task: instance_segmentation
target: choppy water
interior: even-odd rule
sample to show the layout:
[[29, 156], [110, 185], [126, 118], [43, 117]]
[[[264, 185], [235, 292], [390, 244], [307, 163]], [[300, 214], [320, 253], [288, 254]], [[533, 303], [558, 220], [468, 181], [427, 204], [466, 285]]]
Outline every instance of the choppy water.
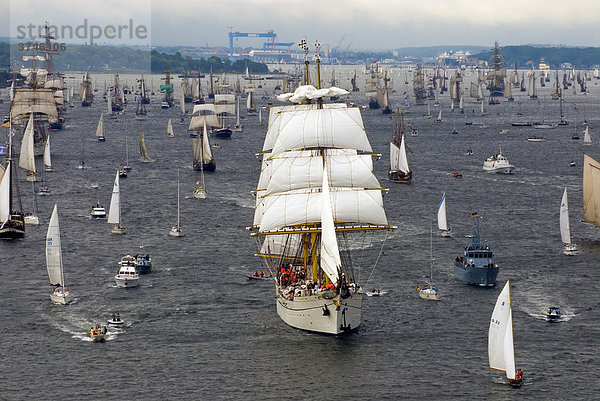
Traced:
[[[582, 159], [585, 152], [598, 159], [599, 87], [590, 81], [587, 97], [565, 90], [565, 114], [572, 125], [544, 131], [509, 126], [511, 121], [540, 116], [541, 103], [547, 120], [558, 121], [558, 102], [550, 100], [550, 86], [541, 89], [537, 102], [514, 92], [517, 102], [485, 107], [487, 115], [479, 118], [479, 104], [467, 101], [465, 109], [476, 111], [472, 126], [464, 125], [465, 115], [450, 111], [447, 93], [440, 98], [445, 120], [439, 123], [421, 118], [427, 108], [412, 106], [405, 117], [419, 127], [418, 137], [407, 136], [414, 179], [411, 186], [386, 182], [392, 121], [377, 110], [363, 110], [363, 118], [374, 150], [382, 154], [374, 169], [382, 184], [390, 189], [384, 200], [390, 222], [399, 227], [389, 237], [383, 258], [365, 288], [381, 287], [388, 295], [364, 299], [362, 327], [350, 336], [337, 338], [305, 333], [287, 326], [277, 317], [271, 284], [246, 281], [245, 273], [262, 269], [246, 227], [252, 223], [254, 190], [261, 162], [254, 156], [261, 148], [266, 126], [258, 126], [256, 115], [244, 118], [244, 133], [234, 133], [231, 141], [217, 141], [222, 148], [214, 150], [218, 170], [206, 177], [209, 199], [200, 202], [191, 196], [198, 174], [191, 169], [193, 147], [176, 109], [162, 111], [155, 97], [146, 122], [135, 121], [131, 103], [118, 121], [106, 120], [106, 143], [97, 143], [94, 134], [99, 114], [107, 108], [98, 93], [92, 108], [69, 107], [66, 130], [51, 133], [54, 172], [46, 174], [53, 195], [38, 198], [41, 226], [28, 228], [25, 240], [0, 243], [0, 278], [4, 288], [1, 298], [0, 399], [38, 399], [44, 397], [122, 399], [414, 399], [418, 398], [467, 399], [590, 399], [597, 397], [600, 375], [597, 368], [600, 339], [598, 283], [599, 230], [582, 222]], [[517, 391], [503, 384], [503, 373], [488, 369], [487, 338], [489, 319], [497, 296], [507, 278], [511, 280], [516, 362], [525, 372], [525, 385]], [[472, 233], [470, 215], [474, 210], [484, 217], [481, 230], [495, 252], [500, 268], [497, 289], [467, 287], [452, 278], [452, 261], [466, 243], [464, 235]], [[54, 202], [58, 202], [66, 279], [76, 301], [67, 307], [51, 305], [44, 258], [44, 235]], [[124, 155], [124, 133], [127, 126], [132, 173], [122, 181], [122, 215], [129, 232], [123, 236], [111, 235], [107, 222], [89, 220], [89, 210], [97, 197], [108, 207], [114, 174]], [[420, 300], [414, 290], [429, 273], [429, 221], [434, 219], [443, 191], [447, 194], [448, 218], [456, 238], [434, 237], [435, 275], [443, 299], [436, 303]], [[139, 289], [115, 289], [113, 277], [120, 257], [142, 246], [153, 258], [153, 273], [142, 276]], [[575, 258], [562, 255], [558, 224], [559, 202], [565, 186], [569, 188], [571, 227], [583, 253]], [[85, 333], [94, 322], [106, 321], [117, 310], [128, 324], [123, 329], [113, 330], [106, 343], [92, 343]], [[483, 173], [482, 161], [500, 148], [517, 170], [511, 177]], [[181, 173], [183, 238], [171, 238], [167, 232], [176, 219], [176, 171]], [[585, 117], [589, 122], [594, 143], [590, 148], [570, 138]], [[140, 163], [136, 137], [143, 126], [152, 163]], [[550, 305], [560, 306], [566, 321], [551, 325], [543, 319], [543, 311]], [[399, 71], [392, 100], [400, 102], [404, 90], [404, 73]], [[22, 172], [21, 190], [26, 211], [31, 203], [30, 187]], [[176, 138], [167, 138], [165, 130], [168, 117], [173, 118]], [[87, 170], [77, 170], [83, 138]], [[529, 135], [545, 135], [547, 142], [528, 143]], [[362, 91], [351, 96], [360, 105], [367, 104]], [[341, 73], [342, 86], [349, 86], [349, 69]], [[460, 181], [451, 176], [455, 169], [464, 175]], [[257, 102], [266, 105], [259, 88]], [[501, 128], [510, 128], [509, 135], [499, 134]], [[8, 113], [6, 100], [0, 110]], [[463, 155], [469, 147], [475, 155]], [[454, 126], [460, 134], [449, 134]], [[490, 128], [477, 127], [484, 121]], [[270, 89], [275, 82], [263, 82]]]

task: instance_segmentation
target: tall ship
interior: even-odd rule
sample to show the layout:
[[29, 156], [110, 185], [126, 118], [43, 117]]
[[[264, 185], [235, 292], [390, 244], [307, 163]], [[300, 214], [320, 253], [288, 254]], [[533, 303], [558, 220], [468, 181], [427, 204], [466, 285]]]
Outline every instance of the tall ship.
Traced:
[[123, 110], [125, 102], [124, 93], [120, 85], [119, 74], [115, 74], [114, 79], [114, 86], [110, 88], [111, 96], [110, 95], [111, 108], [112, 112], [118, 112]]
[[600, 163], [588, 155], [584, 153], [583, 178], [583, 210], [584, 212], [583, 221], [589, 223], [596, 225], [596, 227], [600, 227], [600, 173]]
[[378, 98], [378, 91], [381, 91], [380, 84], [380, 73], [383, 71], [379, 63], [374, 63], [369, 66], [367, 73], [367, 78], [365, 91], [369, 103], [369, 108], [373, 109], [377, 109], [381, 108]]
[[92, 81], [88, 71], [83, 76], [82, 82], [80, 84], [79, 95], [80, 95], [82, 107], [88, 107], [92, 105], [93, 101], [93, 94]]
[[394, 116], [394, 133], [392, 141], [390, 143], [390, 170], [388, 173], [389, 180], [400, 183], [410, 183], [412, 179], [412, 172], [409, 166], [406, 149], [404, 130], [404, 118], [402, 110], [398, 109]]
[[8, 142], [8, 157], [4, 166], [0, 164], [0, 239], [12, 239], [23, 238], [25, 235], [25, 220], [20, 199], [18, 195], [18, 186], [16, 186], [16, 175], [14, 163], [12, 159], [12, 123], [9, 129]]
[[[22, 68], [18, 71], [24, 78], [22, 86], [14, 86], [10, 112], [11, 124], [23, 124], [23, 129], [32, 115], [33, 117], [33, 125], [34, 151], [36, 156], [42, 155], [44, 151], [47, 139], [47, 130], [51, 121], [59, 121], [59, 115], [55, 99], [53, 90], [45, 87], [44, 83], [47, 76], [47, 70], [37, 67], [36, 61], [44, 60], [43, 56], [34, 54], [21, 57], [26, 61], [31, 61], [32, 66]], [[25, 132], [24, 128], [21, 132]]]
[[461, 92], [461, 83], [463, 82], [463, 78], [460, 70], [456, 70], [454, 74], [450, 79], [450, 96], [452, 103], [453, 107], [457, 107], [459, 106], [462, 93]]
[[164, 96], [162, 108], [168, 108], [173, 107], [174, 102], [173, 97], [173, 85], [171, 81], [170, 69], [167, 67], [165, 74], [165, 78], [161, 78], [164, 80], [164, 84], [160, 84], [160, 92], [164, 94]]
[[540, 76], [541, 80], [546, 82], [550, 82], [550, 67], [548, 63], [546, 62], [544, 58], [541, 58], [538, 67], [540, 72]]
[[140, 99], [139, 103], [144, 104], [149, 104], [150, 102], [150, 97], [148, 93], [148, 90], [146, 82], [143, 73], [138, 81], [138, 87]]
[[193, 169], [197, 171], [215, 171], [216, 167], [216, 163], [212, 154], [209, 138], [208, 129], [220, 127], [215, 110], [214, 104], [208, 103], [194, 105], [193, 112], [188, 129], [191, 133], [190, 135], [193, 139], [193, 152], [194, 154]]
[[[65, 119], [64, 115], [66, 110], [64, 104], [65, 98], [66, 86], [63, 74], [54, 71], [52, 65], [52, 56], [58, 54], [58, 48], [57, 44], [52, 45], [51, 40], [56, 39], [50, 32], [50, 26], [46, 23], [44, 27], [44, 34], [40, 36], [45, 40], [44, 45], [40, 44], [37, 48], [38, 52], [44, 55], [46, 75], [43, 81], [43, 87], [52, 91], [57, 111], [56, 117], [50, 116], [48, 119], [49, 128], [55, 130], [59, 130], [64, 127]], [[40, 84], [42, 81], [38, 81]]]
[[182, 94], [183, 92], [184, 103], [191, 103], [195, 97], [193, 91], [192, 92], [193, 82], [191, 85], [187, 75], [185, 75], [182, 81], [181, 86]]
[[373, 152], [365, 131], [359, 108], [349, 106], [345, 103], [324, 103], [323, 97], [338, 96], [349, 92], [338, 88], [318, 89], [308, 83], [308, 61], [305, 61], [307, 71], [306, 85], [301, 86], [293, 93], [279, 95], [277, 100], [296, 103], [292, 105], [271, 107], [267, 132], [262, 151], [262, 167], [256, 191], [256, 206], [253, 224], [250, 228], [259, 248], [258, 256], [262, 257], [273, 278], [278, 316], [288, 325], [302, 330], [336, 335], [353, 331], [361, 325], [362, 290], [357, 278], [366, 274], [366, 263], [377, 262], [381, 247], [376, 250], [355, 241], [366, 236], [385, 235], [387, 230], [394, 229], [388, 223], [383, 204], [383, 190], [372, 171]]
[[489, 90], [491, 98], [496, 97], [503, 97], [504, 95], [506, 72], [506, 70], [502, 68], [503, 66], [503, 57], [500, 52], [501, 50], [496, 40], [493, 50], [492, 48], [493, 53], [490, 57], [492, 68], [491, 70], [487, 72], [486, 79], [488, 83], [487, 89]]
[[476, 213], [472, 214], [475, 226], [474, 235], [470, 236], [468, 245], [465, 247], [461, 256], [457, 256], [454, 262], [454, 277], [459, 280], [467, 284], [487, 287], [491, 287], [495, 286], [499, 268], [497, 264], [493, 262], [493, 253], [486, 241], [481, 239], [480, 228], [480, 221], [481, 217]]
[[428, 97], [427, 91], [425, 87], [425, 83], [424, 78], [423, 69], [422, 65], [417, 65], [414, 70], [413, 79], [413, 90], [415, 98], [415, 103], [418, 105], [424, 105]]

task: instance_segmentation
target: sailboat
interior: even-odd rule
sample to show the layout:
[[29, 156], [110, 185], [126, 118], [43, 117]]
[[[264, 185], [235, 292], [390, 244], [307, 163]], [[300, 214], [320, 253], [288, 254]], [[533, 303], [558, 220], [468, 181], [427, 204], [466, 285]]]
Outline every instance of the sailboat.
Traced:
[[421, 287], [417, 287], [417, 291], [420, 298], [428, 300], [432, 300], [436, 301], [439, 300], [439, 290], [434, 286], [433, 279], [433, 268], [434, 264], [432, 238], [433, 238], [432, 233], [432, 223], [430, 223], [430, 259], [431, 263], [430, 276], [430, 280]]
[[236, 122], [232, 130], [235, 132], [242, 132], [243, 128], [243, 125], [241, 124], [240, 115], [240, 99], [238, 95], [237, 99], [236, 116]]
[[104, 133], [104, 122], [103, 113], [101, 113], [101, 115], [99, 119], [96, 131], [96, 136], [98, 141], [100, 142], [104, 142], [106, 139]]
[[166, 128], [167, 136], [170, 137], [174, 137], [174, 133], [172, 124], [172, 120], [170, 119], [169, 118], [167, 125], [167, 130]]
[[43, 161], [46, 173], [47, 172], [49, 172], [53, 170], [52, 165], [50, 147], [50, 136], [48, 136], [45, 146], [43, 157]]
[[569, 221], [568, 199], [567, 192], [566, 186], [561, 200], [560, 213], [560, 228], [561, 238], [563, 245], [563, 254], [571, 256], [579, 254], [579, 250], [578, 245], [572, 242], [572, 235], [570, 230]]
[[142, 98], [140, 95], [137, 100], [137, 104], [135, 114], [135, 120], [146, 120], [147, 116], [147, 110], [143, 102], [142, 103]]
[[50, 297], [53, 302], [59, 304], [69, 304], [73, 299], [73, 295], [65, 284], [62, 256], [61, 242], [59, 220], [57, 209], [57, 204], [55, 204], [53, 210], [50, 220], [46, 236], [46, 265], [50, 284], [54, 286], [54, 290]]
[[[262, 257], [274, 280], [278, 314], [285, 323], [293, 327], [309, 331], [337, 335], [357, 329], [361, 323], [362, 292], [352, 267], [369, 262], [355, 260], [357, 247], [347, 247], [356, 235], [361, 237], [375, 235], [394, 228], [388, 224], [383, 206], [382, 189], [372, 171], [372, 150], [364, 128], [359, 108], [342, 103], [323, 103], [323, 96], [337, 96], [350, 93], [337, 88], [318, 89], [307, 84], [297, 88], [295, 92], [278, 95], [277, 100], [301, 103], [296, 105], [276, 106], [270, 108], [269, 125], [263, 146], [262, 168], [256, 192], [256, 206], [253, 224], [250, 228], [260, 248], [258, 256]], [[336, 231], [340, 232], [340, 243]]]
[[214, 105], [210, 104], [199, 104], [194, 106], [194, 108], [188, 131], [193, 131], [190, 135], [193, 139], [194, 160], [193, 165], [194, 170], [215, 171], [216, 167], [216, 163], [213, 157], [209, 140], [207, 127], [218, 127], [219, 125], [214, 109]]
[[521, 370], [515, 370], [515, 364], [511, 302], [509, 281], [507, 281], [497, 300], [492, 315], [488, 335], [488, 355], [490, 368], [506, 372], [506, 376], [510, 385], [515, 388], [521, 387], [523, 380], [523, 375]]
[[121, 219], [120, 191], [119, 174], [119, 170], [117, 170], [113, 188], [110, 206], [107, 220], [108, 224], [111, 224], [111, 232], [114, 234], [125, 234], [125, 228], [122, 224]]
[[437, 218], [438, 222], [438, 229], [440, 230], [441, 236], [446, 237], [451, 237], [452, 233], [451, 229], [448, 226], [447, 221], [446, 206], [446, 202], [445, 191], [442, 196], [442, 199], [438, 208]]
[[13, 181], [14, 179], [14, 169], [12, 159], [12, 120], [9, 126], [9, 151], [6, 168], [4, 169], [0, 168], [0, 239], [10, 239], [23, 238], [25, 235], [25, 225], [24, 216], [17, 206], [20, 205], [20, 201], [15, 204], [14, 199]]
[[34, 148], [34, 126], [33, 113], [29, 115], [29, 120], [26, 127], [21, 144], [19, 159], [19, 167], [27, 171], [27, 181], [37, 181], [39, 175], [36, 170]]
[[184, 235], [181, 231], [180, 216], [180, 187], [179, 172], [178, 170], [177, 191], [177, 220], [176, 225], [171, 228], [169, 232], [169, 235], [177, 237], [180, 237]]
[[82, 103], [81, 102], [82, 107], [86, 107], [91, 106], [93, 102], [93, 98], [92, 81], [89, 75], [89, 72], [85, 72], [84, 76], [80, 85], [79, 95], [81, 99]]
[[583, 144], [586, 145], [591, 145], [592, 143], [591, 137], [589, 131], [589, 126], [586, 126], [584, 130], [584, 135]]
[[[204, 169], [205, 163], [200, 161], [199, 165], [200, 169], [200, 179], [195, 183], [198, 185], [194, 190], [193, 194], [196, 199], [206, 199], [207, 194], [206, 191], [205, 181], [204, 174]], [[210, 154], [210, 145], [208, 142], [208, 134], [207, 129], [205, 124], [201, 138], [195, 138], [195, 144], [200, 146], [199, 152], [201, 156], [199, 157], [203, 160], [205, 156], [204, 153], [206, 149]], [[196, 148], [195, 151], [196, 154]]]
[[146, 147], [143, 129], [140, 129], [139, 139], [139, 143], [140, 153], [142, 158], [142, 162], [150, 162], [151, 160], [148, 154], [147, 148]]
[[404, 132], [404, 120], [402, 110], [398, 109], [394, 116], [395, 127], [393, 139], [390, 143], [390, 159], [391, 167], [388, 173], [388, 177], [390, 181], [409, 184], [412, 179], [412, 172], [409, 166], [406, 151]]
[[263, 124], [262, 113], [262, 108], [263, 107], [259, 108], [259, 117], [258, 115], [259, 119], [257, 120], [259, 120], [259, 124], [261, 127], [264, 123]]

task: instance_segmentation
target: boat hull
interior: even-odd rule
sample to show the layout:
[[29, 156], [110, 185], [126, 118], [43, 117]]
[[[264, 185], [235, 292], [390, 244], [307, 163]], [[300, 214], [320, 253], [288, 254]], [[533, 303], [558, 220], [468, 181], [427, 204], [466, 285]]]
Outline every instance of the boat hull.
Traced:
[[483, 267], [479, 266], [470, 266], [455, 261], [454, 266], [454, 277], [459, 280], [467, 284], [489, 287], [495, 286], [497, 276], [500, 268], [496, 265]]
[[401, 171], [389, 171], [388, 174], [388, 179], [393, 182], [398, 183], [403, 183], [408, 184], [411, 182], [412, 178], [412, 172], [405, 173]]
[[223, 139], [227, 139], [231, 138], [232, 132], [232, 130], [228, 128], [222, 128], [224, 129], [220, 129], [212, 131], [211, 134], [213, 137], [217, 137]]
[[200, 170], [211, 172], [215, 171], [216, 167], [216, 163], [213, 159], [208, 163], [204, 163], [203, 165], [201, 161], [194, 160], [193, 167], [194, 171], [202, 171]]
[[120, 288], [130, 288], [137, 287], [139, 284], [139, 277], [137, 278], [133, 278], [129, 277], [127, 278], [123, 278], [116, 276], [115, 277], [116, 286]]
[[65, 305], [73, 301], [73, 295], [69, 293], [71, 292], [61, 293], [56, 293], [56, 292], [50, 295], [50, 297], [51, 301], [56, 304], [60, 304]]
[[25, 237], [25, 223], [23, 214], [17, 216], [13, 215], [10, 220], [3, 224], [0, 224], [0, 239], [16, 239]]
[[325, 299], [322, 295], [296, 296], [292, 301], [280, 295], [277, 296], [277, 313], [285, 323], [292, 327], [308, 331], [326, 334], [338, 335], [356, 330], [360, 326], [361, 320], [361, 314], [362, 294], [357, 293], [353, 293], [347, 298], [343, 299], [338, 296], [332, 299]]

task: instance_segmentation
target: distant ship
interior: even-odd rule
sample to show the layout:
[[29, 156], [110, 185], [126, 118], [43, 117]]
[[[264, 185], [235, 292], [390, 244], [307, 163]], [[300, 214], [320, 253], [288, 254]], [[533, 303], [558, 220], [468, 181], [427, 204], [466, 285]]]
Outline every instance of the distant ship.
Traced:
[[506, 76], [506, 70], [502, 69], [503, 61], [503, 57], [500, 53], [501, 48], [498, 46], [498, 42], [495, 42], [494, 48], [492, 49], [493, 53], [490, 57], [493, 67], [493, 69], [487, 73], [486, 78], [489, 82], [487, 87], [490, 92], [490, 97], [500, 97], [504, 96], [505, 83], [504, 80]]
[[86, 72], [80, 84], [80, 88], [79, 93], [82, 103], [82, 107], [88, 107], [92, 105], [93, 101], [93, 94], [92, 81], [89, 75], [89, 72]]
[[382, 109], [383, 114], [390, 114], [392, 111], [390, 104], [387, 83], [389, 82], [389, 78], [387, 78], [387, 71], [384, 76], [384, 84], [381, 88], [380, 75], [382, 73], [382, 69], [378, 62], [369, 66], [368, 75], [366, 86], [366, 93], [369, 103], [369, 108], [374, 109]]
[[417, 65], [414, 72], [413, 79], [413, 88], [415, 99], [415, 103], [418, 105], [423, 105], [428, 97], [427, 92], [424, 85], [424, 77], [421, 65]]
[[475, 233], [470, 238], [468, 245], [464, 248], [462, 256], [457, 256], [454, 263], [454, 274], [455, 278], [468, 284], [491, 287], [495, 286], [499, 268], [493, 261], [493, 253], [485, 240], [481, 240], [479, 221], [481, 217], [476, 213], [472, 214], [475, 225]]

